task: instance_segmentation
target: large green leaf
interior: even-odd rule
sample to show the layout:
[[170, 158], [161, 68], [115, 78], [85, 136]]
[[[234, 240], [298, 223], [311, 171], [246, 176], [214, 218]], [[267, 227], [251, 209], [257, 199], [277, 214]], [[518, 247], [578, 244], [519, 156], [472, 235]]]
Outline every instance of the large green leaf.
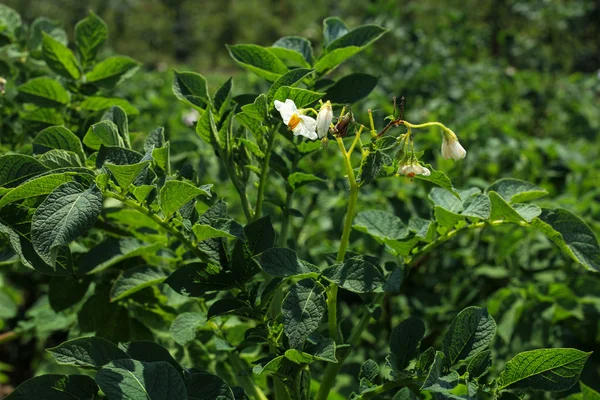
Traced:
[[221, 400], [233, 400], [246, 398], [248, 397], [239, 397], [235, 396], [233, 391], [225, 381], [218, 376], [207, 373], [194, 373], [186, 382], [188, 395], [187, 400], [206, 400], [210, 399]]
[[0, 187], [9, 187], [7, 188], [18, 186], [21, 182], [48, 171], [48, 168], [34, 158], [30, 156], [19, 154], [8, 154], [0, 157]]
[[354, 29], [347, 33], [340, 36], [327, 45], [326, 49], [328, 52], [336, 49], [354, 46], [364, 48], [380, 38], [387, 30], [381, 26], [369, 24], [371, 25], [364, 25]]
[[172, 365], [179, 373], [183, 372], [181, 367], [170, 354], [169, 351], [157, 343], [146, 340], [138, 340], [136, 341], [128, 342], [119, 344], [119, 348], [125, 352], [130, 357], [135, 360], [146, 362], [165, 361]]
[[532, 225], [537, 228], [552, 240], [557, 246], [574, 260], [580, 263], [589, 269], [595, 271], [600, 271], [600, 247], [596, 236], [592, 230], [587, 226], [583, 220], [566, 210], [557, 208], [559, 209], [542, 209], [541, 215], [537, 218], [533, 220]]
[[102, 195], [99, 189], [94, 185], [88, 189], [78, 182], [68, 182], [57, 187], [40, 205], [34, 214], [32, 219], [31, 232], [32, 242], [35, 250], [44, 261], [50, 265], [54, 266], [59, 247], [68, 245], [72, 241], [93, 227], [102, 209]]
[[27, 198], [39, 196], [47, 194], [51, 192], [57, 187], [64, 183], [71, 182], [76, 174], [68, 173], [62, 173], [60, 174], [51, 174], [31, 179], [6, 193], [0, 200], [0, 208], [10, 203], [25, 199]]
[[60, 83], [53, 79], [48, 77], [38, 77], [30, 80], [21, 85], [17, 88], [22, 97], [31, 102], [44, 107], [53, 107], [65, 105], [69, 103], [69, 97], [68, 92], [64, 89]]
[[271, 81], [276, 81], [282, 75], [289, 71], [286, 65], [276, 56], [261, 46], [250, 44], [242, 44], [238, 45], [226, 45], [230, 55], [240, 66], [245, 68], [259, 76]]
[[118, 84], [121, 80], [130, 76], [134, 73], [140, 65], [138, 62], [128, 57], [120, 56], [113, 56], [95, 65], [93, 69], [85, 75], [87, 83], [92, 83], [102, 87], [111, 88]]
[[44, 32], [62, 44], [67, 45], [68, 41], [67, 33], [65, 31], [62, 27], [61, 23], [44, 17], [38, 17], [31, 23], [30, 28], [29, 39], [27, 43], [27, 46], [31, 53], [37, 58], [41, 56], [40, 53]]
[[259, 261], [260, 266], [263, 271], [272, 276], [285, 277], [310, 274], [315, 274], [319, 272], [318, 268], [315, 267], [298, 259], [297, 253], [294, 250], [286, 248], [270, 248], [260, 254]]
[[323, 20], [323, 26], [324, 46], [326, 47], [337, 39], [345, 35], [350, 31], [346, 24], [338, 17], [328, 17]]
[[75, 40], [77, 45], [77, 49], [81, 57], [82, 63], [85, 66], [91, 63], [96, 57], [99, 50], [108, 38], [108, 27], [104, 21], [90, 10], [89, 16], [78, 22], [75, 27]]
[[187, 390], [182, 377], [170, 363], [164, 361], [150, 362], [145, 362], [134, 360], [118, 360], [110, 363], [101, 368], [96, 375], [96, 382], [108, 399], [139, 399], [158, 400], [187, 399]]
[[577, 383], [581, 372], [587, 360], [591, 354], [579, 350], [563, 348], [564, 349], [541, 349], [519, 353], [513, 359], [509, 360], [497, 381], [499, 390], [508, 389], [558, 391], [568, 390]]
[[404, 320], [393, 329], [391, 334], [389, 347], [392, 354], [392, 365], [396, 370], [401, 371], [407, 367], [410, 361], [418, 356], [419, 352], [420, 343], [425, 334], [425, 326], [422, 320], [416, 317], [410, 317]]
[[289, 59], [298, 65], [307, 67], [312, 64], [313, 56], [313, 50], [310, 41], [305, 38], [297, 36], [287, 36], [279, 39], [273, 44], [270, 50], [280, 58]]
[[447, 374], [445, 374], [445, 370], [446, 362], [444, 353], [438, 351], [435, 353], [435, 357], [427, 376], [421, 387], [421, 390], [425, 390], [436, 393], [442, 394], [441, 399], [451, 399], [457, 397], [451, 397], [449, 392], [457, 386], [459, 382], [459, 374], [455, 371], [451, 371]]
[[42, 55], [48, 67], [61, 76], [75, 80], [80, 78], [81, 74], [79, 65], [72, 51], [63, 44], [48, 35], [44, 33], [42, 43]]
[[417, 175], [413, 178], [417, 179], [427, 181], [432, 183], [451, 192], [455, 196], [460, 199], [459, 194], [453, 186], [451, 181], [448, 177], [444, 172], [433, 169], [430, 164], [423, 165], [430, 170], [430, 175], [428, 176], [421, 175]]
[[22, 21], [21, 17], [19, 13], [13, 9], [3, 4], [0, 4], [0, 34], [7, 36], [11, 39], [14, 39], [18, 29], [21, 25]]
[[304, 279], [293, 285], [283, 301], [282, 308], [284, 331], [287, 337], [291, 348], [301, 348], [309, 335], [317, 329], [325, 313], [326, 305], [323, 294], [325, 289], [321, 284], [312, 279]]
[[358, 213], [354, 221], [353, 228], [359, 231], [367, 233], [381, 243], [382, 243], [386, 240], [398, 240], [406, 238], [409, 234], [408, 228], [400, 218], [388, 212], [377, 210], [369, 210]]
[[64, 123], [63, 115], [54, 108], [36, 108], [36, 109], [22, 113], [20, 116], [22, 120], [28, 121], [31, 126], [30, 130], [39, 130], [51, 125], [60, 125]]
[[307, 76], [315, 70], [305, 68], [297, 68], [299, 69], [294, 69], [288, 72], [275, 81], [271, 86], [267, 94], [267, 105], [269, 109], [274, 109], [273, 101], [278, 89], [283, 86], [292, 87], [296, 86], [299, 83]]
[[82, 162], [86, 159], [81, 140], [72, 132], [64, 126], [51, 126], [39, 132], [33, 141], [33, 148], [34, 154], [43, 154], [48, 151], [55, 149], [58, 149], [71, 151], [77, 154]]
[[182, 72], [174, 71], [174, 79], [172, 88], [174, 93], [177, 98], [201, 110], [206, 109], [211, 103], [210, 97], [208, 91], [206, 79], [202, 75], [192, 72]]
[[200, 195], [210, 196], [210, 187], [213, 185], [206, 185], [199, 187], [197, 187], [189, 183], [182, 181], [171, 180], [166, 182], [160, 191], [160, 207], [166, 217], [170, 216], [182, 207], [186, 203]]
[[376, 291], [380, 291], [381, 287], [385, 284], [385, 280], [380, 271], [370, 262], [359, 256], [351, 258], [341, 263], [335, 264], [323, 271], [323, 277], [332, 282], [349, 291], [357, 293], [368, 293]]
[[127, 269], [117, 278], [112, 287], [110, 293], [110, 297], [111, 301], [117, 301], [133, 294], [147, 287], [159, 284], [167, 278], [167, 274], [161, 269], [157, 267], [148, 265], [144, 265]]
[[82, 368], [99, 368], [115, 360], [131, 358], [127, 354], [110, 341], [99, 337], [84, 337], [66, 341], [55, 347], [46, 350], [50, 352], [57, 363], [63, 365], [70, 365]]
[[84, 375], [68, 375], [48, 374], [34, 377], [20, 384], [11, 394], [6, 397], [6, 400], [86, 400], [94, 399], [98, 391], [98, 387], [91, 377]]
[[487, 349], [496, 333], [496, 324], [494, 320], [488, 313], [486, 309], [477, 307], [468, 307], [461, 311], [452, 322], [449, 329], [444, 338], [443, 343], [443, 351], [449, 364], [452, 365], [460, 361], [469, 359], [481, 351]]
[[280, 86], [277, 90], [274, 96], [273, 95], [273, 100], [278, 100], [284, 102], [288, 99], [291, 99], [295, 104], [297, 108], [302, 108], [310, 105], [314, 103], [324, 96], [324, 93], [320, 93], [304, 89], [287, 86]]
[[91, 125], [83, 139], [83, 143], [87, 146], [95, 150], [99, 150], [102, 145], [107, 146], [114, 146], [123, 147], [124, 145], [123, 141], [119, 134], [117, 126], [111, 121], [105, 120]]
[[178, 315], [176, 319], [173, 322], [170, 329], [170, 334], [177, 343], [183, 346], [195, 339], [198, 328], [206, 323], [206, 317], [204, 314], [196, 312], [186, 312]]
[[155, 253], [160, 246], [160, 243], [146, 243], [135, 238], [129, 237], [124, 237], [119, 239], [110, 237], [81, 256], [78, 261], [79, 272], [83, 274], [91, 274], [99, 272], [112, 266], [122, 261], [133, 257], [142, 256], [147, 253]]
[[486, 192], [493, 191], [497, 193], [508, 203], [514, 203], [530, 201], [549, 194], [546, 190], [526, 181], [510, 178], [503, 178], [490, 185], [486, 190]]
[[67, 309], [77, 304], [82, 300], [89, 288], [91, 281], [88, 277], [77, 279], [71, 276], [53, 276], [49, 284], [48, 295], [50, 305], [54, 311], [59, 312]]
[[336, 82], [333, 86], [327, 88], [324, 99], [339, 104], [349, 104], [354, 103], [368, 96], [376, 86], [378, 81], [377, 77], [368, 74], [360, 73], [354, 73], [344, 77]]
[[295, 190], [307, 184], [317, 182], [325, 182], [326, 180], [315, 175], [306, 173], [299, 172], [295, 172], [288, 176], [287, 180], [291, 187]]

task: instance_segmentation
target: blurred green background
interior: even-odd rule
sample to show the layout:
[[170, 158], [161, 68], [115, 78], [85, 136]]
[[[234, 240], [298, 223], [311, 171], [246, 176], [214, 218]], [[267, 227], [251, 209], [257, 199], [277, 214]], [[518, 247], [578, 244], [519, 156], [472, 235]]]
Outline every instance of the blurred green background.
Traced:
[[[457, 188], [482, 187], [502, 177], [523, 178], [547, 189], [551, 194], [538, 205], [565, 208], [581, 216], [600, 236], [600, 144], [600, 0], [416, 0], [410, 1], [346, 0], [305, 2], [286, 0], [229, 0], [215, 1], [171, 0], [0, 0], [20, 13], [27, 24], [40, 15], [60, 21], [72, 39], [74, 25], [92, 9], [109, 25], [109, 43], [100, 59], [114, 53], [127, 55], [144, 63], [144, 69], [118, 88], [114, 96], [126, 98], [141, 111], [131, 122], [132, 131], [146, 134], [159, 125], [166, 126], [176, 169], [192, 158], [210, 182], [217, 174], [205, 164], [210, 151], [189, 138], [194, 130], [182, 121], [188, 109], [172, 95], [172, 69], [191, 70], [207, 76], [212, 92], [230, 76], [234, 77], [235, 93], [258, 93], [268, 87], [268, 83], [233, 64], [224, 44], [255, 43], [267, 47], [284, 35], [301, 35], [310, 39], [317, 54], [321, 50], [323, 17], [340, 16], [351, 28], [366, 23], [381, 24], [390, 30], [375, 46], [347, 61], [335, 74], [351, 71], [368, 73], [380, 77], [375, 93], [353, 107], [358, 119], [365, 122], [367, 108], [373, 109], [377, 125], [382, 126], [384, 117], [391, 113], [391, 96], [406, 96], [406, 120], [416, 123], [437, 120], [454, 129], [469, 154], [458, 164], [439, 157], [439, 131], [419, 132], [418, 145], [427, 150], [424, 159], [449, 175]], [[469, 304], [486, 305], [498, 323], [497, 355], [500, 361], [529, 348], [570, 346], [589, 351], [600, 348], [600, 279], [558, 253], [554, 245], [536, 233], [510, 228], [463, 236], [439, 248], [441, 257], [429, 256], [405, 284], [406, 292], [389, 305], [398, 315], [415, 314], [424, 318], [436, 339], [458, 311]], [[345, 197], [343, 190], [323, 192], [306, 188], [301, 197], [321, 211], [297, 222], [296, 234], [313, 256], [330, 251], [322, 237], [343, 217]], [[361, 208], [392, 208], [399, 216], [426, 215], [430, 212], [424, 185], [400, 185], [397, 180], [383, 180], [361, 194]], [[597, 350], [581, 379], [599, 390], [600, 354]], [[355, 233], [351, 239], [356, 251], [368, 251], [377, 246]], [[323, 159], [314, 163], [315, 170], [336, 171]], [[223, 194], [230, 183], [214, 181], [217, 191]], [[30, 371], [15, 379], [20, 382]], [[234, 195], [225, 198], [235, 203]]]

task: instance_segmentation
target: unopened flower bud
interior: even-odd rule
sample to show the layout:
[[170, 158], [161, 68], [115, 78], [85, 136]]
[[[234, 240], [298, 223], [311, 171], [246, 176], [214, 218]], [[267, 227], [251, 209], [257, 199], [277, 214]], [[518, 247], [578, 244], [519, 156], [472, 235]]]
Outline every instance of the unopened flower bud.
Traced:
[[332, 106], [330, 101], [326, 101], [321, 107], [317, 116], [316, 123], [317, 121], [317, 132], [320, 139], [326, 137], [333, 118]]
[[5, 85], [7, 81], [2, 77], [0, 77], [0, 93], [4, 94], [5, 92]]
[[459, 142], [457, 136], [452, 130], [448, 129], [443, 131], [443, 140], [442, 144], [441, 151], [443, 158], [447, 159], [451, 158], [455, 160], [463, 159], [466, 155], [466, 151]]

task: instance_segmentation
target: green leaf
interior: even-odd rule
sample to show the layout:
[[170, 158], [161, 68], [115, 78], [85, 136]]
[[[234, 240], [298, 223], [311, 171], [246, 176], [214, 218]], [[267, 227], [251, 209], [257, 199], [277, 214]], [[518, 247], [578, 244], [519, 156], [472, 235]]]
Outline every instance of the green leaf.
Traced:
[[447, 229], [451, 229], [455, 227], [458, 223], [464, 220], [464, 217], [460, 214], [455, 213], [448, 210], [440, 206], [434, 206], [434, 213], [435, 219], [439, 226]]
[[434, 361], [424, 382], [420, 389], [430, 391], [436, 393], [447, 393], [458, 385], [459, 381], [459, 376], [456, 371], [452, 371], [448, 374], [444, 376], [444, 371], [446, 363], [444, 353], [437, 351], [435, 355]]
[[165, 361], [145, 362], [134, 360], [117, 360], [106, 365], [98, 371], [95, 380], [108, 399], [176, 399], [187, 399], [187, 391], [182, 377], [172, 365]]
[[458, 314], [451, 323], [450, 327], [443, 340], [443, 351], [449, 364], [453, 365], [458, 362], [464, 360], [468, 360], [476, 354], [487, 349], [496, 333], [496, 324], [494, 320], [488, 313], [486, 309], [477, 307], [467, 307]]
[[[230, 271], [219, 271], [217, 272], [210, 270], [206, 264], [192, 263], [179, 268], [170, 275], [165, 281], [173, 290], [182, 295], [192, 297], [202, 297], [206, 292], [225, 290], [230, 289], [237, 286], [235, 278]], [[213, 261], [217, 263], [219, 259]]]
[[295, 62], [300, 66], [304, 66], [308, 67], [312, 64], [313, 58], [313, 51], [312, 46], [309, 40], [303, 37], [295, 36], [287, 36], [279, 39], [274, 43], [270, 49], [273, 52], [279, 57], [289, 59]]
[[259, 76], [270, 81], [275, 81], [289, 70], [282, 61], [268, 50], [260, 46], [251, 44], [241, 44], [239, 45], [226, 45], [230, 55], [238, 64]]
[[430, 200], [437, 206], [441, 207], [448, 211], [458, 214], [463, 208], [460, 198], [456, 197], [449, 191], [441, 188], [432, 188], [429, 195]]
[[20, 154], [8, 154], [0, 157], [0, 187], [6, 187], [8, 188], [17, 186], [22, 182], [27, 180], [35, 176], [48, 171], [48, 168], [33, 157]]
[[372, 382], [376, 380], [379, 375], [380, 369], [378, 363], [373, 360], [369, 359], [361, 365], [359, 374], [359, 378], [365, 378]]
[[112, 88], [125, 79], [134, 74], [141, 64], [129, 57], [119, 56], [113, 56], [95, 65], [93, 69], [85, 75], [86, 81], [105, 88]]
[[388, 212], [377, 210], [369, 210], [358, 213], [354, 220], [353, 228], [357, 230], [368, 234], [374, 238], [380, 243], [382, 243], [386, 240], [397, 240], [406, 238], [409, 235], [409, 231], [407, 227], [400, 218]]
[[51, 69], [56, 73], [67, 78], [75, 80], [79, 79], [81, 75], [80, 68], [76, 59], [72, 51], [63, 44], [48, 35], [44, 33], [42, 41], [42, 53], [44, 60], [50, 69]]
[[354, 73], [344, 77], [336, 82], [333, 86], [327, 88], [324, 99], [330, 101], [335, 104], [349, 104], [354, 103], [368, 96], [376, 86], [378, 81], [378, 78], [368, 74], [360, 73]]
[[287, 180], [291, 187], [295, 190], [304, 185], [315, 182], [326, 182], [326, 180], [315, 175], [306, 173], [296, 172], [288, 176]]
[[523, 203], [513, 203], [512, 207], [526, 222], [530, 223], [537, 217], [542, 213], [542, 209], [535, 204]]
[[[211, 110], [207, 109], [201, 116], [196, 125], [196, 132], [202, 140], [216, 148], [220, 147], [223, 148], [224, 144], [222, 146], [219, 141], [218, 133], [213, 114]], [[237, 118], [239, 114], [237, 114], [236, 117]]]
[[[432, 346], [420, 355], [415, 365], [416, 370], [419, 375], [423, 375], [429, 372], [431, 366], [435, 360], [436, 352]], [[443, 352], [442, 355], [443, 357]]]
[[19, 385], [12, 393], [5, 398], [7, 400], [32, 400], [36, 399], [67, 400], [87, 400], [94, 399], [98, 391], [98, 387], [91, 377], [84, 375], [68, 375], [49, 374], [37, 376], [27, 380]]
[[500, 195], [493, 191], [488, 192], [488, 196], [490, 200], [492, 209], [491, 211], [490, 220], [503, 220], [509, 222], [518, 223], [522, 223], [526, 222], [524, 218], [503, 199]]
[[35, 212], [32, 219], [31, 232], [32, 243], [36, 252], [49, 265], [54, 266], [59, 247], [68, 245], [72, 241], [93, 227], [102, 209], [102, 195], [99, 189], [94, 185], [88, 189], [77, 182], [68, 182], [57, 187], [40, 205]]
[[[218, 376], [202, 372], [204, 373], [194, 373], [186, 382], [187, 386], [188, 400], [205, 400], [209, 399], [222, 400], [234, 400], [239, 399], [235, 396], [233, 391], [225, 381]], [[241, 400], [248, 397], [239, 398]]]
[[95, 111], [101, 111], [109, 109], [110, 107], [117, 106], [121, 107], [129, 116], [134, 116], [139, 114], [139, 110], [133, 106], [126, 100], [122, 98], [110, 98], [93, 96], [89, 96], [84, 99], [80, 105], [80, 108], [84, 110]]
[[243, 238], [243, 227], [233, 220], [225, 218], [222, 218], [214, 222], [214, 225], [202, 224], [195, 224], [192, 228], [198, 242], [208, 239], [222, 237], [225, 238]]
[[[261, 138], [263, 134], [263, 129], [260, 121], [249, 114], [245, 112], [235, 114], [235, 119], [253, 134], [255, 138]], [[198, 127], [197, 130], [198, 132]]]
[[583, 220], [566, 210], [558, 208], [556, 209], [542, 209], [541, 215], [532, 221], [532, 226], [538, 229], [557, 245], [559, 248], [573, 259], [593, 271], [600, 271], [600, 247], [595, 233], [587, 226]]
[[149, 161], [149, 157], [144, 157], [142, 154], [135, 151], [118, 146], [106, 146], [102, 144], [96, 156], [95, 164], [98, 169], [102, 168], [104, 164], [109, 163], [117, 165], [130, 165], [139, 163]]
[[213, 99], [213, 104], [216, 111], [219, 115], [223, 115], [225, 111], [228, 107], [230, 103], [231, 99], [232, 83], [232, 78], [229, 78], [216, 92]]
[[231, 271], [237, 282], [244, 283], [261, 270], [258, 264], [258, 262], [254, 257], [272, 247], [275, 240], [275, 232], [268, 215], [252, 222], [244, 227], [244, 234], [247, 241], [238, 240], [234, 246], [231, 258]]
[[270, 248], [261, 253], [258, 259], [261, 269], [268, 274], [272, 276], [282, 277], [286, 277], [311, 274], [315, 274], [319, 272], [318, 268], [311, 265], [300, 260], [294, 250], [286, 248]]
[[273, 84], [270, 88], [267, 94], [267, 104], [269, 109], [273, 109], [274, 107], [273, 101], [277, 92], [279, 88], [284, 87], [294, 87], [302, 81], [303, 79], [314, 71], [313, 69], [303, 68], [299, 68], [290, 71], [286, 73], [277, 80]]
[[600, 400], [600, 393], [599, 393], [590, 387], [586, 385], [582, 382], [580, 380], [580, 387], [582, 394], [582, 400]]
[[342, 263], [339, 263], [327, 268], [323, 272], [323, 277], [332, 282], [349, 291], [357, 293], [368, 293], [376, 291], [380, 291], [381, 287], [385, 284], [385, 280], [378, 268], [360, 256], [350, 258]]
[[467, 367], [467, 371], [469, 374], [469, 379], [473, 379], [478, 378], [482, 376], [487, 373], [492, 363], [491, 354], [491, 350], [485, 350], [480, 352], [473, 356]]
[[86, 159], [81, 140], [72, 132], [64, 126], [52, 126], [43, 130], [37, 135], [33, 141], [33, 148], [34, 154], [43, 154], [48, 151], [55, 149], [59, 149], [71, 151], [77, 154], [82, 162]]
[[51, 169], [59, 169], [76, 167], [82, 167], [82, 165], [78, 155], [73, 152], [64, 150], [50, 150], [42, 155], [39, 159], [44, 165]]
[[[112, 106], [106, 111], [102, 117], [102, 120], [112, 121], [117, 127], [120, 136], [123, 140], [125, 148], [131, 149], [131, 145], [129, 135], [128, 118], [126, 113], [124, 109], [118, 106]], [[145, 147], [144, 151], [148, 151], [150, 149]], [[148, 138], [145, 140], [148, 141]]]
[[514, 358], [507, 362], [504, 369], [497, 380], [498, 390], [511, 389], [527, 390], [564, 391], [569, 389], [577, 383], [581, 372], [587, 360], [591, 354], [575, 349], [559, 348], [557, 349], [541, 349], [519, 353]]
[[63, 115], [56, 110], [52, 108], [37, 108], [37, 109], [21, 114], [21, 119], [30, 122], [33, 127], [32, 130], [39, 130], [51, 125], [62, 125], [64, 122]]
[[284, 102], [288, 99], [293, 100], [297, 108], [303, 108], [308, 106], [314, 103], [323, 97], [325, 93], [320, 93], [304, 89], [287, 86], [283, 86], [278, 88], [272, 100], [278, 100]]
[[356, 54], [362, 51], [363, 48], [355, 46], [349, 46], [351, 47], [339, 48], [334, 50], [326, 53], [321, 56], [318, 60], [314, 66], [318, 74], [324, 74], [337, 67], [346, 60]]
[[150, 163], [150, 161], [146, 161], [138, 163], [122, 165], [118, 165], [110, 163], [104, 163], [103, 165], [111, 172], [118, 184], [120, 188], [125, 189], [129, 188], [130, 185]]
[[165, 215], [165, 217], [169, 217], [178, 210], [186, 203], [200, 195], [204, 195], [210, 198], [210, 186], [206, 185], [199, 187], [197, 187], [189, 183], [182, 181], [171, 180], [166, 182], [160, 191], [160, 205], [161, 209]]
[[206, 317], [204, 314], [196, 312], [186, 312], [178, 315], [176, 319], [173, 322], [170, 329], [170, 333], [173, 339], [179, 344], [183, 346], [195, 339], [198, 328], [206, 323]]
[[82, 63], [85, 67], [93, 61], [94, 61], [99, 50], [108, 38], [108, 27], [104, 21], [90, 10], [89, 16], [78, 22], [75, 27], [75, 40], [77, 45], [77, 49], [81, 57]]
[[18, 87], [17, 89], [23, 98], [28, 101], [43, 107], [55, 107], [65, 105], [69, 103], [69, 96], [67, 91], [55, 80], [48, 77], [40, 77], [31, 79]]
[[46, 350], [52, 354], [55, 361], [61, 365], [69, 365], [84, 368], [99, 368], [114, 360], [129, 359], [128, 355], [114, 344], [107, 340], [99, 337], [83, 337], [66, 341], [55, 347]]
[[41, 56], [40, 53], [44, 32], [62, 44], [67, 45], [68, 41], [67, 34], [59, 22], [43, 17], [37, 17], [32, 23], [30, 27], [29, 39], [27, 45], [28, 48], [33, 55], [37, 58]]
[[284, 299], [282, 305], [282, 313], [283, 317], [284, 331], [287, 337], [291, 348], [301, 348], [308, 336], [318, 328], [326, 309], [326, 304], [323, 294], [325, 289], [321, 284], [312, 279], [305, 279], [294, 284]]
[[210, 319], [214, 317], [232, 313], [236, 315], [247, 315], [251, 312], [251, 308], [249, 304], [243, 301], [236, 299], [230, 298], [226, 298], [215, 301], [208, 310], [207, 319]]
[[361, 48], [364, 48], [379, 39], [387, 30], [382, 27], [377, 25], [370, 24], [368, 25], [364, 25], [354, 29], [347, 33], [337, 38], [329, 44], [326, 47], [327, 52], [337, 49], [354, 46]]
[[47, 194], [53, 191], [57, 187], [64, 183], [71, 182], [76, 174], [65, 173], [60, 174], [51, 174], [32, 179], [7, 192], [0, 200], [0, 208], [8, 204], [28, 198], [35, 197]]
[[173, 92], [177, 98], [200, 110], [206, 109], [211, 103], [210, 97], [208, 91], [206, 79], [202, 75], [192, 72], [182, 72], [174, 71]]
[[508, 203], [514, 203], [531, 201], [549, 194], [546, 190], [528, 182], [517, 179], [509, 178], [504, 178], [495, 182], [486, 189], [486, 192], [493, 191], [497, 193]]
[[444, 172], [435, 170], [428, 163], [423, 165], [431, 171], [429, 176], [420, 175], [416, 175], [414, 178], [427, 181], [432, 183], [451, 192], [455, 196], [460, 200], [460, 196], [453, 186], [451, 181]]
[[140, 340], [124, 343], [120, 343], [119, 348], [125, 352], [131, 358], [135, 360], [146, 362], [165, 361], [172, 365], [179, 373], [183, 373], [182, 368], [171, 355], [167, 349], [154, 342], [146, 340]]
[[95, 150], [100, 150], [101, 145], [123, 147], [124, 144], [119, 134], [117, 126], [111, 121], [105, 120], [92, 125], [88, 130], [82, 142], [87, 146]]
[[358, 175], [359, 183], [359, 187], [361, 187], [371, 183], [376, 180], [379, 175], [381, 171], [383, 166], [390, 161], [388, 156], [382, 152], [378, 150], [372, 151], [367, 150], [367, 155], [363, 157], [360, 167]]
[[14, 318], [17, 314], [18, 310], [18, 306], [12, 298], [7, 294], [0, 290], [0, 320], [5, 319], [9, 319]]
[[16, 11], [9, 7], [3, 4], [0, 4], [0, 30], [1, 34], [7, 36], [11, 39], [15, 39], [15, 37], [17, 30], [22, 24], [22, 20], [20, 14]]
[[392, 366], [398, 371], [402, 371], [409, 365], [410, 361], [418, 356], [419, 352], [420, 343], [425, 334], [425, 326], [422, 320], [416, 317], [410, 317], [404, 320], [393, 329], [390, 338], [390, 351], [392, 354]]
[[159, 284], [167, 278], [167, 274], [160, 268], [148, 265], [144, 265], [127, 269], [117, 278], [112, 287], [110, 293], [110, 301], [114, 302], [129, 296], [147, 287]]
[[349, 29], [342, 19], [338, 17], [328, 17], [323, 20], [323, 26], [324, 46], [326, 47], [337, 39], [345, 35], [349, 32]]
[[468, 197], [463, 204], [464, 209], [461, 214], [461, 215], [485, 220], [490, 218], [492, 205], [488, 197], [484, 194], [479, 194], [472, 196]]
[[275, 357], [271, 357], [257, 361], [257, 364], [253, 368], [253, 373], [257, 375], [261, 375], [265, 373], [274, 372], [278, 371], [282, 365], [284, 361], [285, 356], [279, 356]]

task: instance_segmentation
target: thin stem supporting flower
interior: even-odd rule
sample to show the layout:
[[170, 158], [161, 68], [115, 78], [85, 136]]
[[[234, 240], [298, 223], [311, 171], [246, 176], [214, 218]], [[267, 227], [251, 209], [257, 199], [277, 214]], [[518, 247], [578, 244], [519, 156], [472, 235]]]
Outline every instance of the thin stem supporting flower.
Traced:
[[265, 156], [259, 182], [257, 198], [253, 219], [259, 219], [262, 215], [262, 206], [264, 197], [264, 193], [268, 175], [270, 159], [273, 147], [274, 141], [280, 126], [279, 123], [271, 133], [267, 142], [267, 148], [265, 152]]

